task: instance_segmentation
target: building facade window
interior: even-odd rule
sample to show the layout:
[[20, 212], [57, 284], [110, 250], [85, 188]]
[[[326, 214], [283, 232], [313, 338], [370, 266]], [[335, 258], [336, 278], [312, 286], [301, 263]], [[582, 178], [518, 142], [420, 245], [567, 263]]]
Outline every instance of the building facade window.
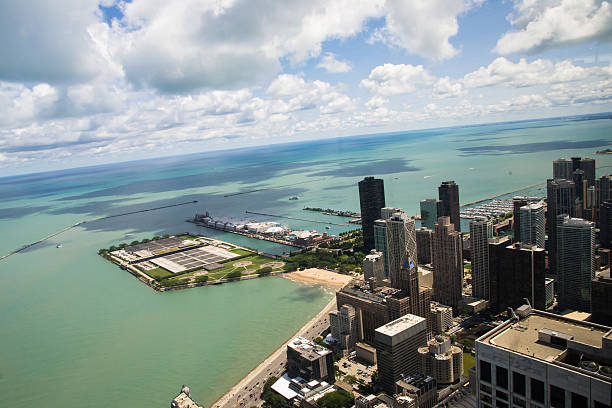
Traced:
[[583, 407], [587, 407], [589, 406], [588, 402], [588, 398], [582, 395], [571, 392], [571, 407], [574, 408]]
[[513, 381], [513, 387], [512, 389], [514, 393], [523, 396], [527, 395], [526, 394], [526, 380], [524, 375], [516, 372], [512, 373], [513, 378], [512, 383]]
[[490, 363], [483, 360], [480, 360], [480, 378], [482, 381], [491, 382], [491, 365]]
[[506, 393], [502, 391], [497, 390], [496, 393], [496, 398], [499, 399], [506, 401], [508, 401], [508, 397], [507, 393]]
[[535, 401], [543, 404], [545, 402], [544, 399], [545, 394], [544, 387], [544, 382], [538, 380], [533, 378], [531, 378], [531, 399]]
[[550, 406], [553, 408], [565, 408], [565, 390], [551, 384], [550, 387]]
[[505, 367], [496, 366], [496, 385], [504, 389], [508, 389], [508, 371]]

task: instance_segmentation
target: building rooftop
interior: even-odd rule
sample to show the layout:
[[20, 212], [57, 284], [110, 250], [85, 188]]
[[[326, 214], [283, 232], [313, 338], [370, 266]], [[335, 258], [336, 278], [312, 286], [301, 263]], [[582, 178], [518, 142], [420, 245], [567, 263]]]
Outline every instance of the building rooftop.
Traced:
[[388, 297], [398, 297], [400, 298], [404, 297], [401, 290], [385, 286], [378, 286], [373, 290], [371, 290], [370, 285], [362, 279], [354, 279], [341, 289], [341, 291], [347, 294], [370, 301], [383, 304]]
[[[594, 361], [601, 366], [603, 370], [610, 370], [609, 366], [612, 365], [612, 329], [608, 327], [536, 310], [532, 310], [530, 314], [520, 320], [514, 319], [508, 320], [479, 338], [477, 342], [487, 344], [570, 369], [584, 372], [583, 363], [590, 361]], [[606, 380], [611, 381], [608, 374]]]
[[426, 330], [426, 320], [422, 317], [410, 314], [407, 314], [399, 318], [380, 327], [375, 330], [375, 340], [392, 346], [422, 331]]
[[298, 336], [289, 342], [288, 347], [296, 351], [303, 357], [309, 360], [314, 360], [326, 355], [332, 353], [332, 351], [313, 342], [301, 336]]

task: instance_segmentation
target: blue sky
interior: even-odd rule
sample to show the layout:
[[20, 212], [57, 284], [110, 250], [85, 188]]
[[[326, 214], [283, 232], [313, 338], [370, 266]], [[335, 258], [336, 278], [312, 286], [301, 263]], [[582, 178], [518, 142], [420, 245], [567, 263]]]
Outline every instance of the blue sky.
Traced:
[[0, 169], [5, 175], [192, 152], [360, 134], [612, 111], [612, 4], [599, 0], [331, 0], [220, 0], [216, 1], [186, 0], [171, 2], [159, 0], [60, 0], [54, 1], [0, 2], [0, 158]]

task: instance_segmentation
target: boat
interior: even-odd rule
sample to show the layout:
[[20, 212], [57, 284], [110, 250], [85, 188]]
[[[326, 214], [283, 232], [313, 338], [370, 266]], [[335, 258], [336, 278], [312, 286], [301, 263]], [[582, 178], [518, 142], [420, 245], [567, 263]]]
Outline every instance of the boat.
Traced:
[[62, 248], [63, 245], [62, 244], [58, 244], [57, 243], [56, 248]]
[[325, 226], [325, 229], [331, 229], [331, 227], [329, 226]]
[[300, 199], [296, 196], [293, 196], [288, 199], [290, 200], [296, 200]]

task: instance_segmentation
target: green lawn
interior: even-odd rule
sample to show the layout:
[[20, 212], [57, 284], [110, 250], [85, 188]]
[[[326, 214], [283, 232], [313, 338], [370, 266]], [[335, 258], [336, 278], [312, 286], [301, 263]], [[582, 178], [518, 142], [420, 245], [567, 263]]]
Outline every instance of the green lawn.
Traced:
[[463, 365], [464, 371], [463, 369], [463, 374], [465, 377], [469, 377], [469, 369], [475, 365], [475, 356], [468, 352], [464, 352], [463, 355]]
[[231, 252], [237, 255], [242, 256], [246, 255], [253, 254], [253, 252], [238, 248], [234, 248], [236, 249], [232, 249], [228, 251]]
[[173, 273], [170, 272], [162, 268], [159, 267], [151, 270], [145, 271], [143, 272], [154, 279], [159, 280], [167, 278], [173, 276]]

